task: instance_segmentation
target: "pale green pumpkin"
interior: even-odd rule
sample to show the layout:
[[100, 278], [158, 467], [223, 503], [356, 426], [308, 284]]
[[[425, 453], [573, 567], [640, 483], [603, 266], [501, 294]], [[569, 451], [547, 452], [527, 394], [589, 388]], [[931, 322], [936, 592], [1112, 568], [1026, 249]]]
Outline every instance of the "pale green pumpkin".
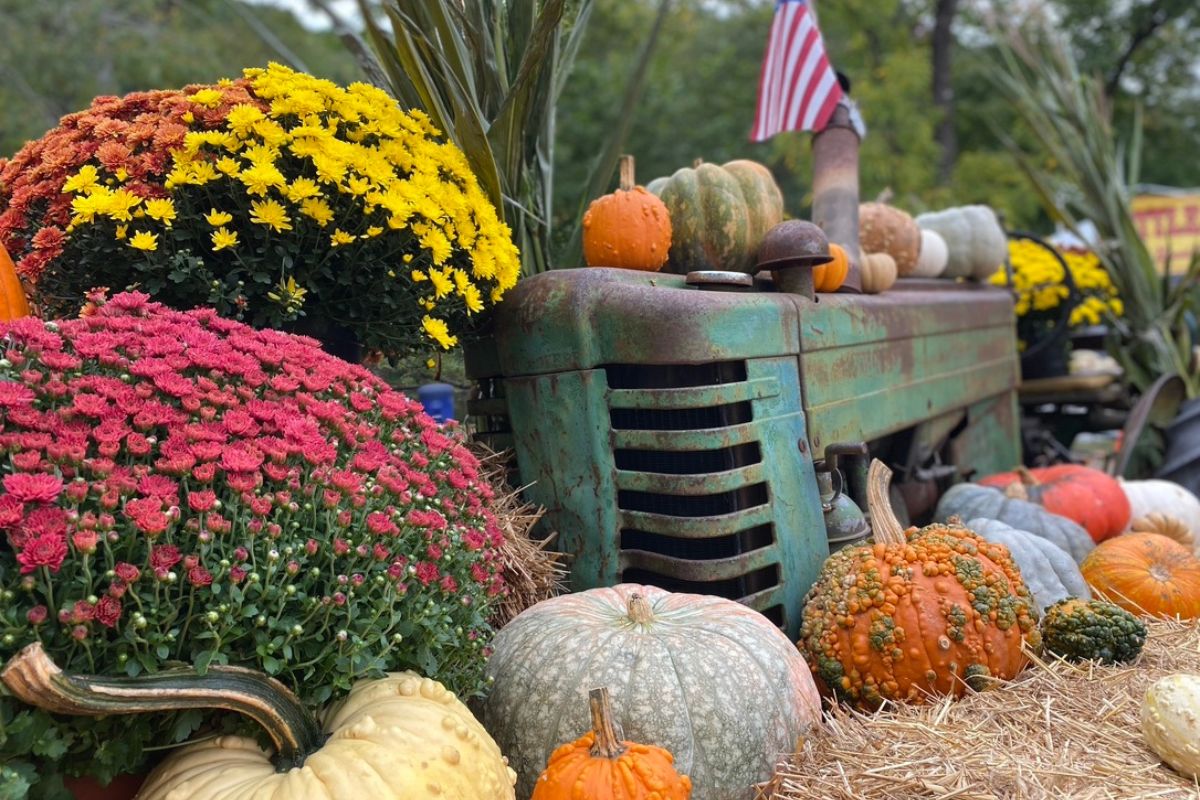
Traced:
[[798, 740], [820, 721], [820, 701], [809, 669], [793, 643], [765, 617], [742, 604], [717, 597], [669, 593], [654, 587], [625, 584], [556, 597], [538, 604], [519, 615], [497, 635], [487, 671], [495, 683], [482, 708], [483, 721], [518, 774], [517, 796], [527, 798], [553, 750], [588, 728], [588, 689], [609, 686], [615, 718], [625, 739], [664, 748], [674, 755], [676, 769], [693, 780], [692, 800], [752, 800], [754, 783], [769, 780], [779, 756], [793, 752]]

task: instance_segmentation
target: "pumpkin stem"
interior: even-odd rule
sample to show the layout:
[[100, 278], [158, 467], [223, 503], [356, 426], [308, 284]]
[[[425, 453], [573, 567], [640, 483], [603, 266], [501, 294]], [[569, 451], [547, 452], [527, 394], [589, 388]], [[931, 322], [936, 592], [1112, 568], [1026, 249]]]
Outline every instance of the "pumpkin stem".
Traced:
[[884, 544], [904, 544], [907, 540], [903, 527], [896, 517], [890, 503], [889, 488], [892, 472], [881, 460], [873, 459], [869, 467], [867, 491], [868, 505], [874, 542]]
[[619, 188], [624, 191], [629, 191], [635, 188], [636, 184], [635, 179], [635, 163], [633, 155], [621, 155], [619, 162]]
[[693, 169], [698, 167], [702, 164], [704, 163], [702, 158], [696, 158], [693, 163]]
[[622, 745], [612, 713], [610, 694], [606, 686], [589, 690], [589, 702], [593, 732], [595, 736], [595, 741], [591, 751], [592, 756], [613, 760], [618, 759], [627, 749]]
[[1029, 501], [1029, 494], [1027, 490], [1027, 484], [1022, 481], [1018, 481], [1010, 484], [1004, 489], [1004, 495], [1009, 498]]
[[629, 596], [627, 603], [627, 610], [628, 616], [634, 623], [643, 625], [648, 624], [654, 619], [654, 614], [648, 601], [641, 594], [635, 593]]
[[15, 697], [32, 706], [57, 714], [96, 716], [171, 711], [193, 708], [220, 709], [241, 713], [261, 725], [271, 737], [277, 751], [274, 764], [279, 771], [301, 766], [307, 756], [323, 744], [325, 736], [317, 722], [294, 694], [280, 682], [258, 671], [239, 667], [211, 666], [203, 676], [188, 668], [165, 670], [132, 678], [66, 674], [46, 655], [40, 641], [27, 646], [9, 661], [0, 673], [0, 680]]
[[1020, 479], [1021, 484], [1025, 486], [1037, 486], [1042, 483], [1025, 465], [1018, 465], [1015, 470], [1016, 473]]

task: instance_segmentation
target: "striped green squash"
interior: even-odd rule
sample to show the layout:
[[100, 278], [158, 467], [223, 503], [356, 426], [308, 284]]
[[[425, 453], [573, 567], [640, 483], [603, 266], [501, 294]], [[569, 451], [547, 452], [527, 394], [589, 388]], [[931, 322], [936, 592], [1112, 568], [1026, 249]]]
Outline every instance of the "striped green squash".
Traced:
[[660, 198], [668, 208], [672, 225], [672, 242], [666, 270], [681, 273], [697, 270], [717, 270], [755, 273], [757, 250], [766, 232], [784, 219], [783, 198], [769, 170], [761, 164], [743, 159], [729, 162], [721, 166], [697, 161], [692, 168], [682, 168], [670, 176], [653, 180], [645, 187]]

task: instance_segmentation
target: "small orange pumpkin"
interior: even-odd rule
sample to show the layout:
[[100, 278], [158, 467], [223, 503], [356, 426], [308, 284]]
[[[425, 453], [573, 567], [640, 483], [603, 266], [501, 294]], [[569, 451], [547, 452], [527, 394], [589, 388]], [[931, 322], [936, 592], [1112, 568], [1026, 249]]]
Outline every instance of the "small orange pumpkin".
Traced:
[[1200, 618], [1200, 562], [1188, 548], [1160, 534], [1137, 532], [1116, 537], [1100, 543], [1083, 561], [1080, 566], [1083, 577], [1098, 595], [1133, 613], [1172, 617]]
[[668, 209], [661, 199], [634, 182], [634, 157], [625, 155], [620, 160], [620, 186], [615, 192], [593, 200], [583, 218], [583, 251], [587, 265], [654, 271], [660, 270], [668, 258], [672, 236], [672, 227]]
[[14, 264], [4, 247], [0, 244], [0, 321], [9, 321], [30, 315], [30, 308], [24, 290], [16, 272]]
[[833, 260], [813, 268], [814, 290], [818, 292], [836, 292], [844, 282], [849, 270], [849, 260], [848, 255], [842, 247], [833, 243], [829, 243], [829, 250]]
[[574, 742], [559, 747], [552, 754], [545, 770], [537, 779], [531, 800], [687, 800], [691, 794], [690, 777], [679, 775], [673, 767], [673, 755], [665, 749], [649, 745], [620, 741], [612, 715], [610, 697], [606, 687], [590, 690], [589, 697], [593, 729]]

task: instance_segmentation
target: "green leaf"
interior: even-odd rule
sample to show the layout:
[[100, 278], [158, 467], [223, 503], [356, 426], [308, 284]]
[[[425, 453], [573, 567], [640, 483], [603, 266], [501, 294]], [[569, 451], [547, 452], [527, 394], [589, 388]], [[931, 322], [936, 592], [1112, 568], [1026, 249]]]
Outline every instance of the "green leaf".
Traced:
[[202, 675], [206, 673], [209, 666], [212, 661], [215, 654], [214, 650], [202, 650], [196, 656], [193, 662], [195, 670]]
[[198, 709], [191, 709], [183, 711], [176, 712], [176, 716], [170, 730], [170, 740], [174, 743], [186, 741], [202, 724], [205, 716], [203, 711]]

